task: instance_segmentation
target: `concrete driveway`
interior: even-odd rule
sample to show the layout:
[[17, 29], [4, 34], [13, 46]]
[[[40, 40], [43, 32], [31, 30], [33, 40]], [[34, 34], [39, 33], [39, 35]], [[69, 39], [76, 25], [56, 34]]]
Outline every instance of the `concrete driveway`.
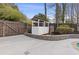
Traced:
[[[68, 55], [75, 54], [79, 54], [79, 51], [73, 48], [71, 44], [72, 40], [70, 39], [63, 40], [57, 41], [48, 41], [31, 38], [23, 35], [18, 35], [16, 36], [2, 37], [0, 37], [0, 54], [3, 55]], [[73, 40], [75, 40], [74, 38]]]

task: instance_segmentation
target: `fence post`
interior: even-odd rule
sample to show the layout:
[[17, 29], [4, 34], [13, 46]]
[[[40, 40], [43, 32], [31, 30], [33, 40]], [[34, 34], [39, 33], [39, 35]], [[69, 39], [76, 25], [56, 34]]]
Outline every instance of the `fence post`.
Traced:
[[3, 21], [3, 38], [5, 35], [5, 21]]

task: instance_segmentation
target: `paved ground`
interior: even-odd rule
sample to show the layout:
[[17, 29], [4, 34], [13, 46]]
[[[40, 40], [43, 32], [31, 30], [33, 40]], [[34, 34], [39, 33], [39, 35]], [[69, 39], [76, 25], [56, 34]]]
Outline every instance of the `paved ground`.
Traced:
[[48, 41], [31, 38], [23, 35], [18, 35], [16, 36], [2, 37], [0, 39], [0, 54], [3, 55], [3, 54], [6, 55], [50, 55], [48, 54], [52, 55], [56, 54], [60, 55], [59, 54], [63, 55], [67, 54], [65, 55], [69, 54], [67, 55], [75, 54], [79, 54], [79, 51], [73, 48], [71, 44], [71, 42], [78, 40], [79, 39], [71, 39], [73, 40], [69, 39], [58, 41]]

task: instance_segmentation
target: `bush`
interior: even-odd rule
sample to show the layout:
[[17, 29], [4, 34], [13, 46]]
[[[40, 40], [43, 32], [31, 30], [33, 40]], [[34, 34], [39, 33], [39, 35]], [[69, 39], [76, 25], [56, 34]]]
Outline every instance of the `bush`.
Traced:
[[72, 28], [68, 25], [61, 25], [56, 28], [56, 32], [60, 33], [61, 34], [66, 34], [74, 32], [74, 28]]
[[20, 12], [15, 9], [14, 9], [10, 7], [5, 8], [7, 7], [3, 8], [0, 8], [0, 19], [3, 19], [13, 21], [21, 21], [26, 20], [26, 17]]
[[[0, 5], [0, 20], [4, 20], [13, 21], [18, 21], [23, 23], [32, 25], [31, 19], [30, 21], [23, 13], [21, 13], [16, 5], [10, 4], [6, 3], [8, 4], [3, 3], [1, 4]], [[14, 6], [15, 6], [15, 7], [14, 8]]]

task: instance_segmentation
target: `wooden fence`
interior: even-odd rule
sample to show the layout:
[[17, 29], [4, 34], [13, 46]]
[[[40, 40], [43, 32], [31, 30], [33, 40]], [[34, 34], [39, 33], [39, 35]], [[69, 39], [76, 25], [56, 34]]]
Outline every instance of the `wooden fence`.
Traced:
[[24, 24], [20, 22], [7, 21], [4, 21], [0, 20], [0, 36], [8, 36], [13, 35], [22, 34], [27, 31], [26, 28], [27, 30], [27, 26]]

